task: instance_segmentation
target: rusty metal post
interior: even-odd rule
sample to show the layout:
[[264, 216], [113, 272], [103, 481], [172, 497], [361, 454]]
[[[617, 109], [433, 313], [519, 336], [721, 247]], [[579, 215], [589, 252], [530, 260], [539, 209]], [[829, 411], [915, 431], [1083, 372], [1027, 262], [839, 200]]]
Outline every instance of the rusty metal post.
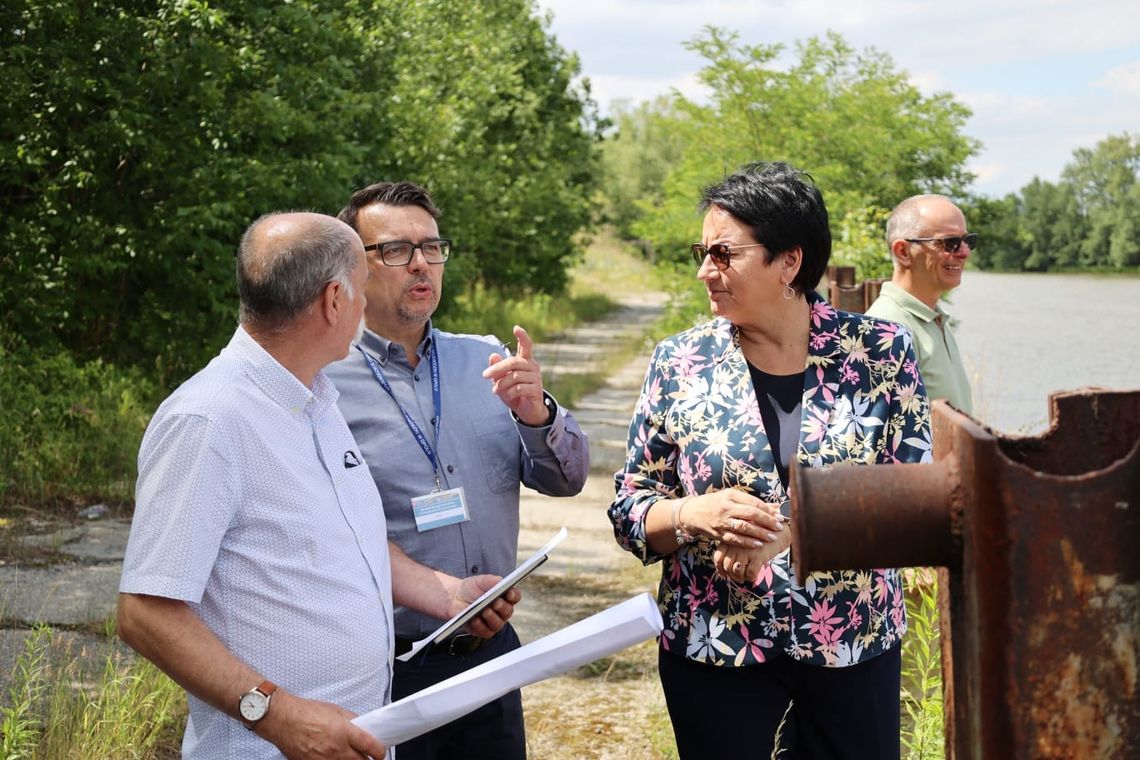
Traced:
[[840, 286], [846, 288], [854, 287], [856, 283], [856, 268], [852, 266], [829, 265], [826, 270], [829, 281], [834, 282]]
[[944, 402], [934, 402], [934, 464], [792, 470], [793, 554], [798, 577], [819, 569], [941, 564], [949, 569], [953, 659], [953, 715], [947, 715], [947, 742], [957, 758], [1127, 758], [1140, 756], [1140, 696], [1137, 692], [1140, 663], [1140, 391], [1085, 390], [1052, 395], [1050, 430], [1039, 437], [1000, 437]]
[[862, 311], [866, 312], [878, 297], [882, 288], [883, 280], [877, 279], [872, 279], [863, 281], [863, 291], [864, 307]]
[[879, 280], [868, 280], [857, 284], [855, 267], [847, 266], [829, 265], [826, 270], [827, 294], [829, 303], [836, 308], [845, 311], [857, 313], [864, 313], [878, 296], [883, 282]]

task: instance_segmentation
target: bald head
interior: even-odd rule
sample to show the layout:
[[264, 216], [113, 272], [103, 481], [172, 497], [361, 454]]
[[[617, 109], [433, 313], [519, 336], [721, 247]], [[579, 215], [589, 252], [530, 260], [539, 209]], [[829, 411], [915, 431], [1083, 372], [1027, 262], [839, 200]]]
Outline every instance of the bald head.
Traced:
[[329, 282], [338, 281], [351, 292], [350, 274], [358, 264], [360, 239], [349, 226], [329, 216], [307, 212], [270, 213], [255, 221], [244, 233], [237, 255], [237, 277], [240, 300], [240, 317], [242, 324], [263, 329], [280, 329], [303, 314], [315, 301]]
[[923, 194], [910, 197], [898, 204], [891, 213], [887, 223], [886, 235], [889, 248], [897, 240], [926, 236], [925, 228], [927, 219], [954, 211], [961, 212], [947, 196], [935, 194]]

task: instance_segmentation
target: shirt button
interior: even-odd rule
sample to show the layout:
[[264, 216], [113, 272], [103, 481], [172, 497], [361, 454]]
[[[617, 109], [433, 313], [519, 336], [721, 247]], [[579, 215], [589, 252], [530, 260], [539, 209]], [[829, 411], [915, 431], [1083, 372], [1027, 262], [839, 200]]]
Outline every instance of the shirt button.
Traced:
[[472, 574], [476, 574], [480, 571], [477, 565], [472, 565], [471, 568], [471, 572]]
[[420, 380], [420, 376], [418, 374], [414, 374], [413, 376], [414, 380], [418, 382]]
[[452, 473], [454, 472], [454, 468], [452, 465], [448, 465], [447, 468], [446, 467], [448, 473]]

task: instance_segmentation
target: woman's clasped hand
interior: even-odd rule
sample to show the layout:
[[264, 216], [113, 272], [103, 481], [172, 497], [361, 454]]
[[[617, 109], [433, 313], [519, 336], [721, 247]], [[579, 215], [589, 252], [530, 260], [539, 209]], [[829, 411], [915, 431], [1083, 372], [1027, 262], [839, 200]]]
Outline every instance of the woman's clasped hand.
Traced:
[[678, 525], [689, 535], [706, 537], [721, 544], [750, 549], [755, 549], [777, 540], [779, 533], [788, 531], [779, 513], [779, 505], [765, 502], [745, 492], [733, 489], [726, 489], [688, 498], [678, 512]]

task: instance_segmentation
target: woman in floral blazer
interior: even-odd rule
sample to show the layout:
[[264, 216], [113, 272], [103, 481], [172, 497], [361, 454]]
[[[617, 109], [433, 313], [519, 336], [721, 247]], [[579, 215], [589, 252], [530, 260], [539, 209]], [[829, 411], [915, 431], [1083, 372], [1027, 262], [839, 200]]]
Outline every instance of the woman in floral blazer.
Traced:
[[805, 175], [784, 164], [751, 165], [704, 191], [703, 242], [692, 247], [716, 319], [662, 341], [655, 350], [631, 425], [626, 466], [616, 475], [617, 497], [608, 512], [619, 544], [646, 563], [662, 561], [660, 601], [665, 622], [659, 653], [660, 673], [681, 759], [768, 758], [778, 747], [781, 758], [898, 758], [900, 645], [906, 626], [901, 578], [894, 568], [821, 572], [796, 579], [789, 556], [790, 532], [780, 515], [787, 502], [787, 470], [792, 457], [802, 466], [930, 461], [929, 408], [907, 330], [895, 324], [834, 310], [811, 289], [824, 273], [831, 250], [826, 208], [819, 192]]

